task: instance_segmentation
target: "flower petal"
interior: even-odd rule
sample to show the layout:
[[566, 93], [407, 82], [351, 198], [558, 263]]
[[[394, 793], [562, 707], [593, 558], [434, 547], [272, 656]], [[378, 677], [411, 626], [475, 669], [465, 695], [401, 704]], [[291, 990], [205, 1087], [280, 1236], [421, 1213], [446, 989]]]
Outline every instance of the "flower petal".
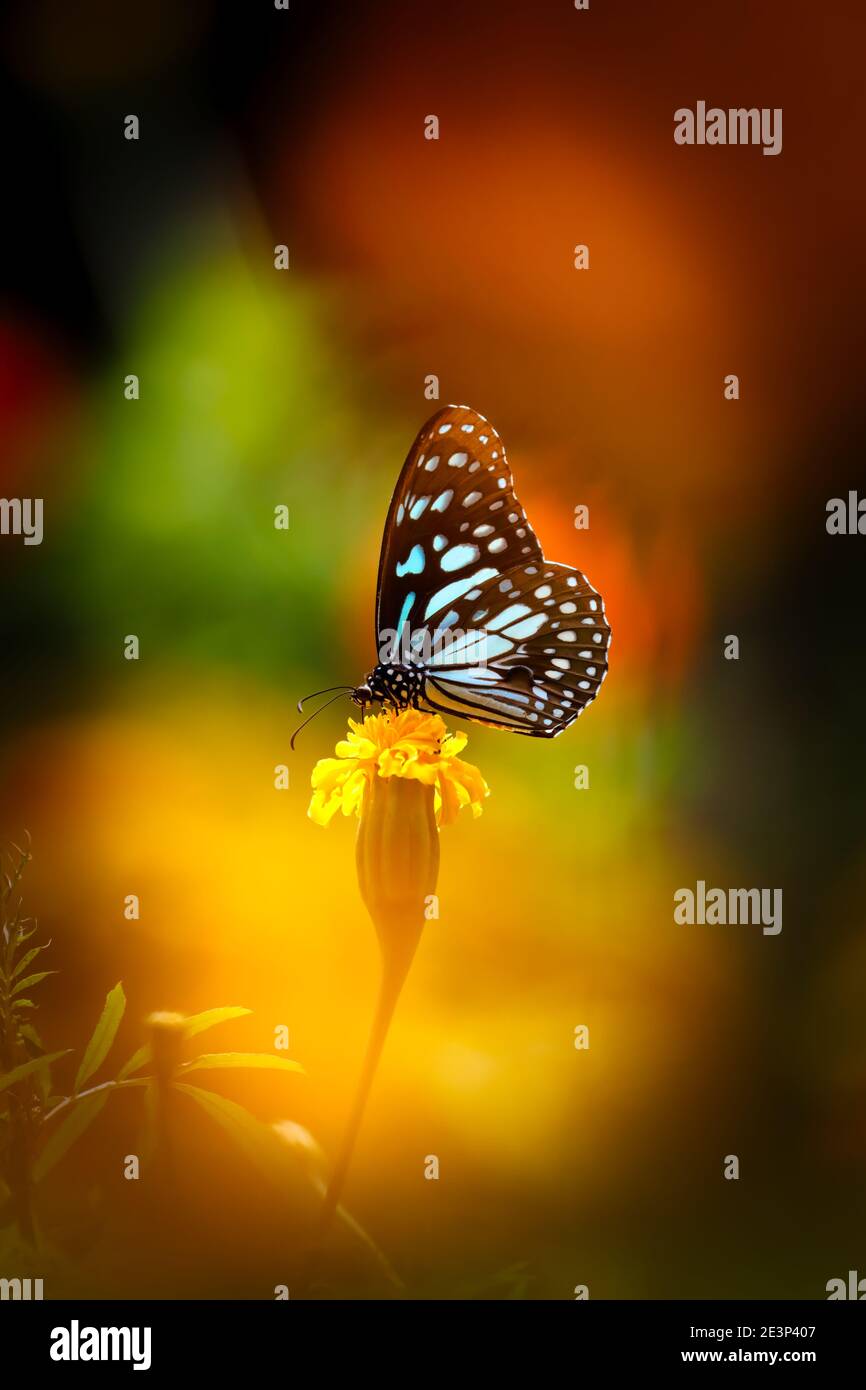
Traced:
[[336, 744], [336, 757], [319, 760], [311, 776], [313, 795], [308, 814], [318, 824], [327, 825], [338, 809], [346, 816], [363, 814], [365, 788], [376, 778], [406, 778], [433, 787], [438, 825], [451, 824], [461, 808], [470, 805], [474, 816], [479, 815], [489, 790], [478, 768], [458, 757], [469, 741], [465, 732], [449, 733], [440, 715], [410, 709], [398, 712], [388, 710], [358, 722], [350, 718], [348, 736]]

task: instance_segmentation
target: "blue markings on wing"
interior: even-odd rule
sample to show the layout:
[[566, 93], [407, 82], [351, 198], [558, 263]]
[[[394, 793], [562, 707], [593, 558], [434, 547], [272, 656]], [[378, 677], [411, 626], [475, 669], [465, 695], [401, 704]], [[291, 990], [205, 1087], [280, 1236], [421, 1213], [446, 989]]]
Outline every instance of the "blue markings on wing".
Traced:
[[419, 544], [415, 544], [412, 549], [407, 559], [403, 562], [398, 562], [395, 567], [397, 576], [401, 578], [408, 574], [419, 574], [423, 572], [425, 565], [425, 557], [424, 548]]
[[498, 630], [530, 613], [531, 609], [527, 604], [516, 603], [508, 606], [486, 623], [486, 629], [491, 630]]
[[424, 615], [425, 621], [441, 609], [449, 605], [471, 589], [482, 584], [488, 579], [495, 576], [500, 572], [494, 567], [483, 567], [471, 575], [452, 582], [434, 593], [428, 601]]
[[479, 549], [475, 544], [456, 544], [448, 550], [441, 558], [440, 565], [443, 571], [453, 571], [462, 568], [479, 558]]
[[437, 631], [442, 631], [454, 626], [459, 621], [460, 617], [458, 610], [452, 608], [446, 616], [437, 623]]
[[406, 594], [397, 625], [397, 635], [399, 639], [405, 625], [407, 621], [412, 607], [415, 601], [416, 595], [413, 591]]
[[493, 668], [482, 666], [459, 668], [455, 670], [445, 670], [441, 677], [443, 684], [456, 683], [479, 687], [485, 684], [494, 683], [502, 679], [502, 674]]
[[442, 667], [476, 668], [514, 649], [514, 643], [505, 638], [482, 630], [461, 633], [458, 639], [444, 646], [441, 651], [435, 654], [428, 664], [431, 668]]
[[539, 612], [505, 629], [505, 635], [514, 639], [521, 640], [534, 635], [548, 620], [547, 614]]

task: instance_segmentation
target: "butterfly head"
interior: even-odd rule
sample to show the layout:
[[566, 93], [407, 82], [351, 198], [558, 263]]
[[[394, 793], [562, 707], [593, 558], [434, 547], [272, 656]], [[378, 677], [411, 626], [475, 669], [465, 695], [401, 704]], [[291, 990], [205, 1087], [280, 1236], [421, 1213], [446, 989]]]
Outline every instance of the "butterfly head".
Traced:
[[378, 664], [368, 675], [364, 683], [352, 690], [351, 699], [362, 708], [371, 703], [378, 703], [398, 709], [403, 709], [415, 706], [423, 690], [424, 676], [420, 668], [404, 665], [400, 663]]

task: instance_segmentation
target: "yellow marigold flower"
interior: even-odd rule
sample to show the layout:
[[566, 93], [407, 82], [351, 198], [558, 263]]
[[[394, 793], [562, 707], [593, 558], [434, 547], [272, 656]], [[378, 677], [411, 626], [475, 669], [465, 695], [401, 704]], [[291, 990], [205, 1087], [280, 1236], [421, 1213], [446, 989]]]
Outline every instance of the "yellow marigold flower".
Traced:
[[319, 760], [312, 774], [313, 796], [307, 813], [315, 823], [326, 826], [339, 809], [346, 816], [361, 816], [368, 793], [375, 779], [408, 778], [433, 788], [436, 826], [452, 823], [463, 806], [470, 806], [475, 817], [481, 814], [483, 800], [490, 791], [478, 768], [458, 757], [468, 742], [465, 733], [449, 733], [441, 717], [411, 709], [396, 713], [390, 712], [368, 717], [360, 723], [349, 719], [350, 731], [346, 739], [336, 744], [336, 757]]

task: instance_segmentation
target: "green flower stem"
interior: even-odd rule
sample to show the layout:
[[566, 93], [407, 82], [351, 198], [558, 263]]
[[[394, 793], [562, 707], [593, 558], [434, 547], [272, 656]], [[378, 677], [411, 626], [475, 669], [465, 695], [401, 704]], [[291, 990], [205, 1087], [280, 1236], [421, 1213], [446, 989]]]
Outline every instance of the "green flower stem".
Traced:
[[372, 1085], [410, 962], [406, 961], [399, 969], [383, 970], [376, 1010], [350, 1116], [320, 1214], [319, 1225], [320, 1240], [327, 1233], [340, 1200]]
[[45, 1123], [71, 1105], [84, 1098], [103, 1091], [115, 1089], [123, 1089], [147, 1085], [152, 1078], [144, 1077], [119, 1081], [108, 1081], [66, 1097], [59, 1101], [43, 1118], [42, 1123]]
[[301, 1281], [301, 1291], [305, 1290], [315, 1276], [322, 1245], [329, 1231], [340, 1202], [371, 1089], [400, 994], [415, 951], [395, 963], [384, 964], [380, 984], [378, 1000], [362, 1069], [358, 1082], [350, 1115], [319, 1216], [314, 1244]]

